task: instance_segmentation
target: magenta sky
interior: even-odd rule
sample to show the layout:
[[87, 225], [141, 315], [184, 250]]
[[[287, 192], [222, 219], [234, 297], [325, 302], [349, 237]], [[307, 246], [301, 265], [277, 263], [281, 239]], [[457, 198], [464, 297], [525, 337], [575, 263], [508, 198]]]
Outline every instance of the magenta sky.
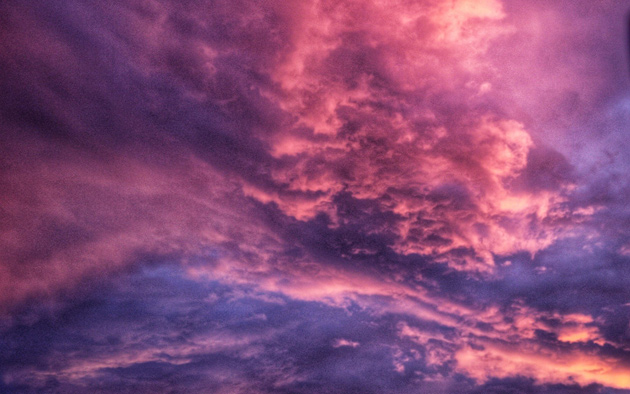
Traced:
[[0, 392], [15, 393], [599, 393], [630, 393], [630, 111], [626, 21], [630, 2], [606, 0], [414, 0], [130, 0], [119, 2], [88, 0], [6, 0], [0, 8]]

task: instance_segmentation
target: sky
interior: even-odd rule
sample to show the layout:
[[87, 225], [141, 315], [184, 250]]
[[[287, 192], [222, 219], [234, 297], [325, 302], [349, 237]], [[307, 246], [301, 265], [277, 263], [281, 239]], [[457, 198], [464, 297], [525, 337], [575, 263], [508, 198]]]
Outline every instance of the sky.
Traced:
[[630, 3], [616, 0], [129, 0], [122, 2], [87, 0], [5, 0], [0, 4], [0, 393], [399, 393], [464, 394], [507, 393], [630, 394], [630, 138], [630, 72], [626, 22]]

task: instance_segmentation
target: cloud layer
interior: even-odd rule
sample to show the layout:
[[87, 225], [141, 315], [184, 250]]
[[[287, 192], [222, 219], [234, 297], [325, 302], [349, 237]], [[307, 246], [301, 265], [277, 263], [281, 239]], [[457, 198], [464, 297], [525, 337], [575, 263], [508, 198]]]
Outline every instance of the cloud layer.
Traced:
[[629, 106], [623, 5], [616, 2], [563, 1], [552, 4], [497, 0], [411, 1], [182, 1], [133, 0], [120, 5], [78, 0], [54, 3], [37, 1], [0, 4], [0, 93], [0, 344], [0, 392], [50, 392], [379, 393], [455, 392], [620, 393], [630, 389], [630, 248], [626, 138]]

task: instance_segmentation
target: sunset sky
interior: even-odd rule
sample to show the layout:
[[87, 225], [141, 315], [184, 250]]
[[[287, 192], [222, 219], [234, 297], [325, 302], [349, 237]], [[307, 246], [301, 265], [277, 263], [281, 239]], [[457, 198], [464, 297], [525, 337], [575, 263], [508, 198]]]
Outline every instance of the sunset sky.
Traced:
[[466, 394], [505, 393], [630, 394], [630, 71], [626, 25], [630, 2], [619, 0], [59, 0], [4, 0], [0, 2], [0, 393], [205, 393], [228, 394], [379, 393]]

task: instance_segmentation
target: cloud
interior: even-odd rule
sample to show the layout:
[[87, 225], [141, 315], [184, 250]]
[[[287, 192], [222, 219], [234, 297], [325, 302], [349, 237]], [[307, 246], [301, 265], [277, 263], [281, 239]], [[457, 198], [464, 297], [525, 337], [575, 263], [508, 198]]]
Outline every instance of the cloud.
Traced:
[[0, 339], [10, 349], [1, 356], [0, 391], [166, 392], [170, 390], [226, 392], [567, 392], [613, 392], [629, 388], [627, 303], [628, 213], [624, 130], [628, 108], [623, 54], [622, 5], [582, 1], [536, 4], [520, 1], [308, 1], [292, 4], [276, 1], [133, 1], [114, 5], [75, 0], [57, 4], [41, 1], [0, 4], [3, 31], [0, 86], [0, 292]]

